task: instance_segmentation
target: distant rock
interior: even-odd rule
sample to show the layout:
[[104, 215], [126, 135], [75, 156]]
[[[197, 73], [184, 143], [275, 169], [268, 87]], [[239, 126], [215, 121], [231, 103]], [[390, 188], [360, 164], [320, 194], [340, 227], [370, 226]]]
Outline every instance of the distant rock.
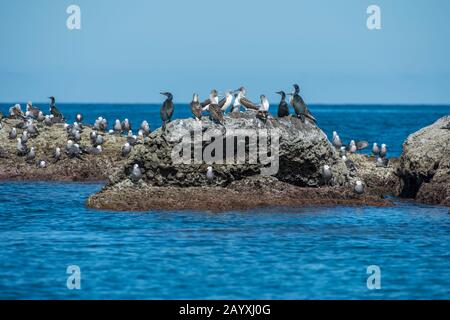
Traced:
[[440, 119], [433, 124], [422, 129], [410, 135], [403, 145], [403, 151], [398, 168], [398, 174], [401, 179], [400, 196], [407, 198], [412, 198], [424, 203], [450, 205], [450, 130], [444, 127], [450, 122], [450, 114]]

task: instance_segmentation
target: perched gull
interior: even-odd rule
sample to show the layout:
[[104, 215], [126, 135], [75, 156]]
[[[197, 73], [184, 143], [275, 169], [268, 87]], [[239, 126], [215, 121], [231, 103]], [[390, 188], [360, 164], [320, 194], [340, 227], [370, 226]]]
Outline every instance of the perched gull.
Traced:
[[323, 177], [324, 183], [325, 185], [329, 185], [330, 182], [332, 177], [332, 173], [330, 168], [329, 165], [324, 165], [321, 171], [322, 179]]
[[380, 157], [384, 158], [386, 156], [387, 152], [387, 148], [386, 144], [382, 144], [381, 146], [380, 153], [379, 152]]
[[17, 144], [16, 146], [17, 152], [19, 156], [23, 156], [27, 155], [29, 150], [25, 143], [23, 143], [21, 138], [17, 138]]
[[133, 182], [137, 182], [141, 179], [142, 175], [142, 173], [140, 169], [138, 164], [134, 164], [130, 177]]
[[61, 150], [58, 146], [57, 149], [56, 147], [53, 153], [53, 158], [54, 162], [56, 162], [60, 160], [61, 154]]
[[373, 143], [372, 152], [372, 153], [374, 156], [378, 156], [380, 151], [378, 146], [377, 143]]
[[116, 118], [115, 123], [113, 127], [113, 129], [115, 133], [119, 133], [119, 135], [122, 131], [122, 126], [119, 119], [117, 119]]
[[131, 125], [128, 119], [127, 118], [122, 122], [121, 126], [123, 131], [130, 131], [131, 129]]
[[36, 155], [34, 147], [31, 147], [27, 155], [26, 156], [26, 161], [30, 161], [34, 160]]
[[357, 194], [363, 194], [364, 192], [364, 186], [361, 181], [357, 180], [355, 185], [354, 190]]
[[207, 180], [211, 183], [214, 179], [215, 176], [213, 170], [212, 166], [208, 166], [207, 169], [206, 176]]
[[121, 152], [122, 156], [125, 157], [126, 157], [131, 153], [132, 147], [130, 144], [131, 143], [126, 142], [122, 147]]
[[12, 140], [17, 138], [17, 132], [16, 128], [13, 127], [9, 133], [8, 137]]
[[45, 161], [43, 160], [42, 160], [38, 162], [38, 167], [41, 168], [46, 168], [46, 166], [47, 166]]
[[335, 148], [339, 150], [342, 146], [342, 141], [341, 141], [339, 136], [336, 131], [333, 131], [333, 138], [332, 143]]
[[349, 159], [344, 155], [343, 154], [342, 159], [346, 165], [347, 168], [352, 171], [356, 171], [356, 167], [354, 163], [354, 162]]

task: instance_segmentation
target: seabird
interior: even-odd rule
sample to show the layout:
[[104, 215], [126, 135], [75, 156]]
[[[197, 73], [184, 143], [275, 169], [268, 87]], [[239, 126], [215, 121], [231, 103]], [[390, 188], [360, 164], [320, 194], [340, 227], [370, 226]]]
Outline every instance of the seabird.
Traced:
[[347, 150], [351, 153], [356, 153], [357, 149], [356, 145], [354, 140], [351, 140], [349, 146], [348, 144]]
[[42, 160], [38, 162], [38, 167], [41, 168], [46, 168], [46, 162], [43, 160]]
[[357, 194], [363, 194], [364, 192], [364, 186], [362, 182], [358, 180], [355, 185], [354, 190]]
[[26, 156], [26, 161], [30, 161], [34, 160], [36, 155], [34, 147], [31, 147], [29, 151]]
[[335, 148], [339, 150], [342, 146], [342, 142], [339, 136], [336, 131], [333, 131], [333, 138], [332, 143]]
[[89, 147], [84, 149], [83, 152], [86, 153], [90, 154], [97, 155], [102, 153], [102, 149], [101, 145], [97, 145], [96, 147]]
[[378, 146], [377, 143], [373, 143], [372, 152], [372, 153], [374, 156], [378, 156], [380, 151]]
[[132, 147], [130, 144], [131, 143], [126, 142], [122, 147], [121, 152], [122, 156], [125, 157], [126, 157], [131, 153]]
[[10, 108], [9, 111], [10, 117], [15, 118], [24, 118], [24, 115], [21, 109], [21, 108], [20, 104], [16, 104]]
[[388, 165], [389, 160], [386, 158], [379, 156], [376, 159], [376, 166], [379, 167], [387, 167]]
[[44, 124], [48, 126], [52, 126], [53, 122], [51, 118], [51, 116], [47, 115], [46, 115], [44, 120]]
[[22, 143], [26, 143], [28, 142], [28, 138], [29, 138], [27, 130], [24, 130], [22, 133], [21, 138], [20, 138]]
[[78, 157], [76, 158], [82, 159], [81, 156], [81, 152], [80, 148], [78, 144], [74, 144], [73, 141], [69, 140], [68, 139], [66, 147], [66, 151], [67, 155], [71, 158]]
[[332, 173], [330, 168], [329, 165], [325, 165], [322, 167], [321, 174], [325, 185], [329, 185], [330, 182], [332, 177]]
[[237, 91], [238, 95], [236, 98], [240, 104], [244, 106], [245, 108], [250, 109], [257, 110], [257, 112], [260, 108], [261, 107], [247, 99], [245, 96], [246, 94], [246, 90], [245, 87], [241, 87], [235, 91], [236, 93]]
[[8, 137], [12, 140], [17, 138], [17, 132], [16, 128], [13, 127], [9, 133]]
[[347, 154], [347, 151], [345, 146], [342, 146], [339, 151], [339, 154], [341, 157]]
[[142, 173], [140, 169], [138, 164], [134, 164], [130, 177], [133, 182], [137, 182], [141, 179], [142, 175]]
[[382, 144], [381, 146], [380, 153], [379, 152], [380, 157], [384, 158], [386, 156], [387, 152], [387, 148], [386, 144]]
[[218, 97], [217, 90], [213, 89], [210, 94], [210, 104], [205, 108], [209, 111], [210, 119], [213, 121], [222, 125], [223, 125], [224, 120], [222, 111], [218, 104]]
[[123, 131], [130, 131], [131, 129], [131, 125], [128, 119], [126, 118], [125, 118], [121, 125]]
[[215, 176], [213, 170], [212, 166], [208, 166], [207, 168], [206, 177], [210, 184], [213, 181]]
[[149, 123], [145, 120], [143, 120], [140, 127], [140, 131], [141, 129], [143, 133], [143, 136], [148, 136], [150, 133], [151, 132]]
[[227, 91], [224, 98], [220, 100], [218, 104], [221, 109], [221, 110], [224, 114], [226, 111], [232, 103], [233, 97], [233, 95], [231, 91]]
[[289, 116], [289, 107], [286, 101], [286, 95], [284, 91], [275, 92], [280, 95], [281, 95], [281, 99], [278, 108], [278, 117], [280, 118]]
[[55, 99], [55, 97], [51, 96], [50, 98], [49, 96], [50, 102], [50, 111], [51, 115], [53, 115], [55, 119], [57, 122], [64, 121], [64, 117], [62, 113], [60, 112], [56, 106]]
[[128, 133], [127, 137], [127, 141], [130, 145], [134, 146], [137, 142], [137, 136], [132, 134], [132, 133], [131, 129]]
[[54, 161], [54, 163], [55, 163], [60, 160], [61, 154], [61, 149], [58, 147], [56, 147], [54, 151], [52, 156]]
[[93, 143], [94, 147], [96, 147], [102, 145], [104, 143], [104, 139], [102, 135], [98, 134], [96, 136], [95, 142]]
[[93, 131], [95, 130], [91, 131], [90, 135], [90, 139], [92, 144], [96, 144], [95, 143], [97, 139], [97, 131]]
[[231, 113], [236, 112], [240, 112], [240, 105], [241, 107], [240, 100], [238, 98], [238, 93], [235, 93], [234, 95], [234, 99], [233, 106], [232, 106], [230, 111]]
[[30, 117], [36, 119], [37, 119], [38, 116], [40, 111], [39, 108], [33, 106], [32, 103], [33, 102], [28, 102], [26, 107], [26, 111], [25, 115], [26, 117]]
[[164, 101], [160, 110], [160, 116], [163, 123], [162, 127], [164, 131], [166, 127], [166, 123], [168, 123], [171, 121], [173, 114], [174, 111], [173, 96], [170, 92], [161, 92], [161, 94], [167, 97], [165, 101]]
[[39, 123], [43, 122], [45, 119], [45, 117], [42, 111], [39, 111], [38, 115], [36, 119]]
[[344, 162], [347, 168], [348, 169], [352, 171], [356, 171], [356, 167], [354, 163], [354, 162], [349, 159], [344, 155], [343, 154], [342, 159]]
[[303, 122], [305, 122], [305, 118], [307, 118], [313, 122], [315, 125], [316, 121], [317, 120], [313, 117], [304, 101], [300, 95], [299, 96], [300, 90], [299, 85], [295, 84], [293, 85], [294, 89], [293, 93], [289, 94], [291, 97], [290, 102], [294, 109], [296, 114], [302, 121]]
[[83, 118], [82, 114], [78, 113], [76, 116], [76, 117], [75, 121], [81, 125], [83, 120]]
[[29, 119], [27, 125], [27, 132], [29, 133], [31, 137], [36, 137], [38, 135], [38, 131], [36, 126], [33, 123], [32, 119]]
[[119, 135], [122, 131], [122, 125], [119, 119], [117, 119], [116, 118], [115, 123], [113, 127], [114, 132], [119, 133]]
[[192, 113], [193, 114], [195, 119], [198, 121], [201, 119], [202, 113], [202, 105], [199, 101], [199, 98], [197, 93], [194, 93], [193, 98], [190, 104], [190, 108]]

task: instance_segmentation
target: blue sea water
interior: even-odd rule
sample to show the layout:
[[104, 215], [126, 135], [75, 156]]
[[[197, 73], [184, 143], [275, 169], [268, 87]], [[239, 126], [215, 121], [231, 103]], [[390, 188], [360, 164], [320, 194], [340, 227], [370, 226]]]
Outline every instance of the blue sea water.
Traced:
[[[450, 299], [450, 218], [448, 207], [423, 205], [396, 199], [394, 207], [332, 207], [268, 208], [245, 212], [210, 213], [206, 212], [166, 212], [122, 213], [92, 210], [85, 208], [86, 197], [102, 188], [100, 184], [31, 182], [0, 182], [0, 298], [7, 299], [204, 299], [433, 299]], [[364, 139], [388, 144], [391, 156], [399, 156], [403, 142], [407, 135], [445, 115], [450, 114], [450, 106], [311, 106], [312, 111], [327, 134], [337, 129], [343, 139]], [[158, 105], [76, 105], [59, 105], [69, 119], [81, 111], [89, 122], [101, 114], [111, 121], [127, 117], [135, 124], [147, 118], [153, 128], [160, 125]], [[66, 285], [68, 265], [78, 265], [81, 271], [81, 290], [69, 290]], [[381, 290], [367, 289], [367, 268], [375, 264], [381, 269]], [[187, 105], [177, 105], [176, 117], [187, 117], [189, 113]], [[0, 110], [6, 112], [9, 105], [2, 104]]]

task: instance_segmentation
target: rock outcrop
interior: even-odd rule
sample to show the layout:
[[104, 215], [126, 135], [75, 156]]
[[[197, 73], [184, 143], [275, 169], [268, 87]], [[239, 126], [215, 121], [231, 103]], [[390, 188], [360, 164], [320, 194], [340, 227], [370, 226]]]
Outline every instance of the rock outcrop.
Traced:
[[[27, 145], [29, 148], [34, 147], [36, 151], [36, 157], [31, 161], [26, 161], [25, 157], [21, 157], [17, 155], [16, 146], [17, 140], [7, 138], [11, 128], [16, 126], [21, 121], [12, 119], [3, 119], [1, 123], [3, 128], [0, 131], [0, 146], [5, 154], [0, 159], [0, 180], [29, 180], [60, 181], [104, 181], [108, 179], [108, 176], [117, 170], [123, 170], [123, 167], [127, 160], [121, 156], [121, 147], [127, 140], [125, 136], [103, 134], [104, 136], [103, 152], [98, 155], [84, 154], [81, 159], [76, 158], [70, 159], [65, 152], [65, 148], [68, 138], [67, 133], [63, 124], [55, 124], [50, 127], [40, 124], [37, 125], [39, 133], [35, 138], [29, 138]], [[91, 127], [85, 126], [81, 136], [81, 140], [79, 143], [81, 147], [87, 147], [91, 146], [89, 135], [92, 130]], [[52, 156], [56, 147], [61, 148], [61, 160], [54, 163]], [[41, 159], [47, 163], [46, 168], [39, 168], [37, 164]], [[20, 137], [23, 131], [22, 129], [17, 129], [17, 136]]]
[[[88, 207], [115, 210], [179, 210], [183, 209], [220, 211], [249, 209], [264, 206], [333, 205], [339, 204], [354, 205], [389, 205], [390, 201], [384, 200], [383, 195], [394, 192], [397, 179], [391, 166], [387, 168], [377, 168], [374, 162], [358, 155], [353, 156], [356, 169], [348, 168], [320, 128], [310, 122], [303, 123], [298, 118], [270, 119], [265, 122], [257, 118], [254, 111], [226, 116], [224, 126], [212, 122], [205, 117], [200, 122], [193, 119], [178, 119], [167, 125], [166, 131], [159, 129], [152, 133], [146, 143], [125, 166], [125, 170], [117, 171], [111, 178], [107, 186], [99, 193], [90, 197], [87, 202]], [[219, 163], [212, 164], [215, 177], [212, 181], [208, 181], [206, 174], [207, 165], [202, 160], [209, 155], [213, 144], [217, 143], [214, 155]], [[353, 191], [355, 180], [369, 177], [373, 174], [377, 175], [366, 183], [367, 191], [364, 195], [358, 195]], [[136, 183], [130, 181], [130, 172], [136, 163], [142, 170], [143, 179]], [[325, 163], [331, 167], [332, 177], [330, 181], [324, 181], [321, 172]], [[269, 158], [275, 154], [277, 163], [261, 161], [260, 148], [266, 154], [270, 151]], [[228, 141], [238, 140], [246, 135], [240, 150], [235, 141], [227, 154]], [[197, 148], [204, 157], [197, 164], [191, 161]], [[195, 145], [192, 140], [183, 143], [183, 138], [190, 138], [200, 133], [199, 144]], [[179, 156], [186, 156], [187, 162], [180, 163]], [[278, 169], [273, 172], [267, 171], [270, 167]], [[238, 158], [246, 159], [246, 161], [237, 163]], [[252, 162], [248, 159], [259, 160]]]
[[401, 177], [400, 194], [401, 197], [412, 198], [424, 203], [450, 205], [450, 130], [447, 126], [450, 122], [450, 115], [440, 119], [433, 124], [418, 131], [410, 135], [403, 145], [403, 153], [400, 159], [397, 174]]
[[[225, 127], [214, 123], [204, 116], [200, 122], [193, 119], [178, 119], [168, 124], [165, 132], [160, 128], [152, 133], [145, 145], [128, 163], [125, 171], [119, 172], [110, 180], [111, 185], [127, 179], [133, 165], [137, 163], [143, 172], [143, 180], [150, 185], [159, 186], [173, 186], [184, 187], [211, 186], [205, 175], [208, 161], [204, 161], [208, 157], [214, 161], [213, 167], [215, 178], [212, 184], [218, 186], [226, 186], [235, 181], [248, 177], [266, 173], [274, 176], [281, 181], [303, 187], [317, 187], [323, 185], [320, 169], [327, 163], [331, 168], [333, 175], [330, 185], [344, 185], [352, 181], [352, 176], [323, 132], [316, 126], [307, 122], [303, 123], [295, 117], [282, 119], [270, 119], [265, 122], [257, 118], [255, 112], [249, 111], [225, 117]], [[186, 157], [187, 161], [180, 163], [180, 156]], [[195, 162], [195, 150], [199, 150], [198, 157]]]

